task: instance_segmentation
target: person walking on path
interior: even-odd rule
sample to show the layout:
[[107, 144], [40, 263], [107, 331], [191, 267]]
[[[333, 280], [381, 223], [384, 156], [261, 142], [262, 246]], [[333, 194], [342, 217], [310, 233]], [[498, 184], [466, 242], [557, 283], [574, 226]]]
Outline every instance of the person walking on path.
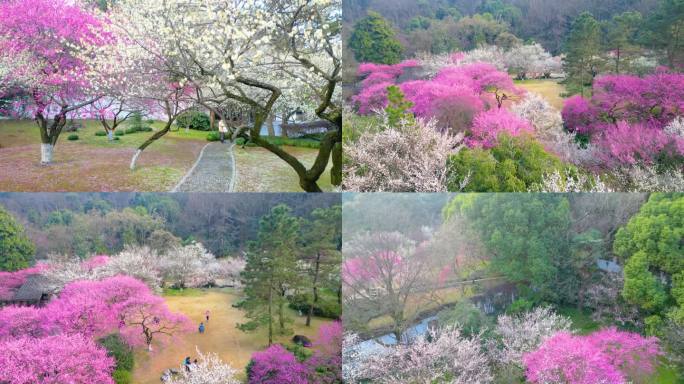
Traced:
[[209, 322], [210, 314], [210, 310], [206, 310], [205, 313], [206, 320], [207, 324]]
[[199, 326], [199, 333], [202, 334], [203, 334], [205, 330], [205, 326], [203, 322], [201, 322]]
[[223, 145], [225, 142], [225, 136], [228, 131], [227, 125], [226, 124], [223, 119], [222, 120], [219, 116], [218, 119], [219, 119], [218, 126], [220, 136], [220, 140]]
[[191, 361], [189, 356], [185, 358], [184, 363], [185, 368], [187, 372], [190, 372], [190, 367]]

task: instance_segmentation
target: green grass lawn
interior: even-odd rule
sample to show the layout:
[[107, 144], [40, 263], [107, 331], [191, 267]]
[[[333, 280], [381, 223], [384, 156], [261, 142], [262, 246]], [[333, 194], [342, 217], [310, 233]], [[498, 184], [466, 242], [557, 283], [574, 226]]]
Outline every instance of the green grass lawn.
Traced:
[[561, 95], [565, 93], [565, 87], [556, 80], [544, 79], [539, 80], [528, 80], [516, 81], [514, 83], [527, 91], [539, 94], [545, 98], [549, 103], [560, 111], [563, 107], [564, 103], [564, 99]]
[[[174, 339], [163, 345], [155, 343], [153, 352], [149, 352], [144, 348], [136, 348], [135, 353], [135, 365], [132, 382], [138, 384], [158, 384], [161, 373], [167, 368], [178, 368], [186, 356], [197, 357], [196, 347], [203, 353], [216, 353], [224, 361], [238, 371], [238, 378], [245, 380], [245, 368], [254, 352], [265, 349], [268, 345], [267, 328], [263, 327], [251, 332], [240, 331], [235, 325], [248, 321], [243, 310], [232, 306], [242, 298], [242, 293], [238, 290], [229, 288], [221, 289], [184, 289], [182, 295], [167, 289], [163, 297], [171, 311], [185, 314], [194, 325], [190, 332], [176, 335]], [[313, 340], [317, 339], [320, 326], [333, 320], [317, 317], [313, 317], [311, 326], [307, 327], [303, 316], [299, 316], [297, 312], [287, 308], [286, 313], [293, 321], [287, 325], [293, 332], [286, 335], [275, 334], [275, 342], [289, 344], [293, 334], [305, 335]], [[211, 315], [204, 334], [198, 334], [196, 326], [201, 322], [206, 322], [204, 315], [208, 309]]]
[[[104, 132], [99, 121], [88, 120], [82, 121], [83, 127], [76, 132], [63, 132], [55, 146], [54, 161], [50, 166], [40, 165], [40, 136], [38, 128], [33, 121], [0, 120], [0, 156], [4, 159], [0, 164], [0, 190], [14, 191], [166, 191], [173, 187], [193, 164], [202, 147], [206, 144], [204, 136], [196, 133], [173, 132], [160, 139], [147, 148], [139, 160], [137, 170], [131, 171], [128, 167], [131, 158], [137, 147], [151, 136], [153, 132], [139, 132], [117, 136], [119, 140], [111, 141], [105, 136], [97, 136], [96, 132]], [[78, 135], [78, 140], [68, 140], [69, 135]], [[161, 128], [161, 122], [152, 125], [157, 129]], [[123, 126], [117, 130], [122, 131], [127, 127]]]
[[[290, 166], [277, 156], [265, 149], [258, 147], [248, 147], [242, 148], [236, 145], [234, 151], [237, 169], [237, 178], [235, 186], [236, 192], [255, 192], [272, 190], [282, 192], [301, 192], [298, 176]], [[312, 165], [318, 153], [317, 149], [287, 146], [281, 147], [299, 159], [308, 167]], [[330, 170], [333, 162], [329, 162], [328, 167], [319, 180], [318, 186], [324, 191], [332, 191], [333, 189], [330, 178]]]
[[[115, 137], [119, 140], [110, 141], [106, 136], [95, 135], [104, 131], [99, 121], [89, 120], [81, 121], [84, 127], [75, 132], [63, 132], [55, 148], [53, 165], [47, 166], [40, 165], [40, 136], [38, 126], [32, 121], [0, 120], [0, 156], [3, 160], [0, 164], [0, 190], [21, 192], [40, 191], [52, 192], [71, 191], [168, 191], [181, 179], [194, 163], [202, 147], [208, 143], [206, 139], [208, 132], [180, 129], [174, 126], [171, 131], [148, 147], [139, 158], [135, 172], [128, 168], [130, 161], [138, 146], [150, 137], [154, 132], [137, 132]], [[239, 179], [236, 190], [260, 192], [301, 192], [296, 174], [286, 163], [269, 152], [260, 148], [235, 149]], [[302, 159], [306, 165], [312, 164], [317, 153], [317, 149], [283, 146], [289, 152]], [[323, 176], [319, 185], [326, 191], [331, 190], [329, 169]], [[155, 122], [150, 124], [156, 132], [164, 127], [163, 122]], [[66, 138], [73, 134], [78, 135], [78, 140], [71, 141]], [[116, 130], [122, 132], [128, 127], [125, 123]]]

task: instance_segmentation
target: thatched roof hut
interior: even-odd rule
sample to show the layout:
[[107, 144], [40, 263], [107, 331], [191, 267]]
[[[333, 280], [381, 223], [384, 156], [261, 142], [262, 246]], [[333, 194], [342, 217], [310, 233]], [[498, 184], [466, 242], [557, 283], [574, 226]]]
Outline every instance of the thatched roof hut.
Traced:
[[60, 286], [44, 275], [38, 274], [27, 276], [25, 282], [15, 291], [13, 296], [10, 300], [5, 300], [4, 304], [27, 305], [40, 305], [50, 300], [53, 295], [57, 293]]

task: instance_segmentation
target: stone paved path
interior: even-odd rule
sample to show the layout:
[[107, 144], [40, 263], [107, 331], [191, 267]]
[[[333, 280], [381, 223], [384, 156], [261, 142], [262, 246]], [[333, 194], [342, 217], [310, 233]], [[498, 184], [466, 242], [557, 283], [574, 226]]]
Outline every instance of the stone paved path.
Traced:
[[196, 162], [190, 170], [171, 192], [232, 192], [234, 186], [235, 172], [235, 158], [233, 154], [233, 143], [226, 141], [226, 143], [214, 142], [207, 144], [203, 149]]

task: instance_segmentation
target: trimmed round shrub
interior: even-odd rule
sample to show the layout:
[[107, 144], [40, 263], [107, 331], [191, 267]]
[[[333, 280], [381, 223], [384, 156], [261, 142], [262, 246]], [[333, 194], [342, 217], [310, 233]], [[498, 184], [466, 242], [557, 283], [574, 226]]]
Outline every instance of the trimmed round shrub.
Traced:
[[203, 131], [211, 131], [210, 117], [205, 113], [196, 111], [189, 111], [179, 116], [176, 121], [176, 125], [179, 127], [184, 128]]
[[211, 131], [213, 132], [209, 132], [206, 137], [206, 140], [211, 142], [215, 141], [219, 141], [220, 139], [219, 133], [215, 131]]
[[[329, 296], [322, 294], [318, 301], [314, 307], [313, 312], [314, 316], [335, 319], [339, 319], [341, 315], [341, 306], [334, 300], [329, 300]], [[308, 313], [309, 309], [309, 302], [311, 294], [300, 294], [293, 296], [293, 297], [289, 305], [292, 309], [299, 311], [303, 313]]]
[[153, 130], [153, 128], [149, 126], [143, 126], [145, 127], [140, 127], [140, 132], [152, 132]]
[[469, 176], [469, 180], [463, 191], [466, 192], [525, 192], [542, 182], [544, 176], [567, 167], [555, 156], [546, 152], [541, 144], [528, 135], [513, 137], [502, 133], [498, 138], [498, 144], [490, 149], [475, 148], [461, 150], [458, 154], [450, 156], [447, 162], [448, 178], [447, 190], [458, 191], [465, 178]]
[[79, 136], [76, 134], [72, 134], [67, 137], [67, 139], [70, 141], [74, 141], [79, 140]]
[[126, 133], [124, 131], [118, 130], [120, 131], [115, 131], [115, 136], [122, 136]]
[[95, 136], [100, 136], [98, 137], [106, 136], [107, 134], [106, 132], [102, 131], [97, 131], [96, 133], [95, 131]]

